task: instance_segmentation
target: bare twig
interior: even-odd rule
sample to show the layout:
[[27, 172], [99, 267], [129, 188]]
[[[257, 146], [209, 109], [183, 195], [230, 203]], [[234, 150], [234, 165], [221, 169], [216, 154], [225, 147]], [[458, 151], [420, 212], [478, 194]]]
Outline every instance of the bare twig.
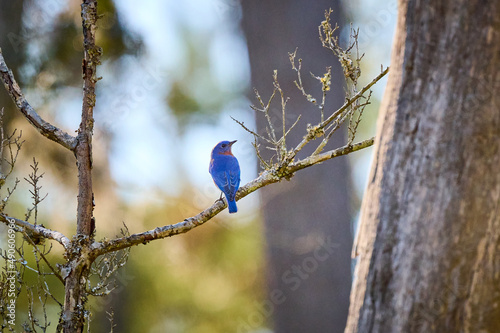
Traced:
[[[3, 128], [3, 122], [4, 110], [3, 107], [0, 111], [0, 189], [4, 186], [7, 179], [12, 173], [19, 153], [24, 142], [21, 138], [22, 136], [22, 131], [19, 132], [19, 135], [16, 135], [17, 130], [14, 130], [10, 136], [6, 137], [5, 136]], [[6, 197], [1, 199], [0, 206], [0, 212], [2, 212], [9, 201], [11, 196], [15, 190], [19, 181], [16, 177], [14, 185], [12, 189], [8, 188]], [[8, 151], [7, 157], [4, 156], [5, 147]], [[8, 170], [6, 172], [3, 168], [5, 164], [8, 166]]]
[[[59, 271], [54, 268], [47, 259], [43, 252], [38, 249], [38, 247], [31, 238], [24, 230], [23, 233], [25, 237], [32, 246], [34, 250], [35, 251], [39, 254], [43, 261], [44, 261], [54, 274], [61, 282], [64, 286], [64, 281], [62, 277], [59, 273]], [[39, 261], [40, 260], [37, 260], [37, 266]], [[40, 273], [40, 269], [38, 269], [39, 271]]]
[[276, 152], [278, 153], [278, 158], [280, 162], [285, 158], [287, 154], [286, 141], [287, 130], [286, 129], [286, 105], [289, 99], [288, 97], [285, 97], [278, 80], [278, 72], [279, 71], [275, 70], [273, 76], [273, 83], [275, 90], [279, 92], [281, 104], [282, 114], [282, 137], [278, 140], [274, 142]]
[[[19, 262], [22, 267], [34, 271], [37, 275], [37, 285], [29, 285], [23, 281], [22, 286], [26, 289], [28, 301], [28, 316], [29, 320], [22, 325], [26, 332], [37, 332], [36, 326], [43, 331], [41, 332], [46, 332], [50, 323], [47, 316], [47, 301], [49, 296], [60, 305], [60, 302], [58, 302], [49, 290], [45, 279], [46, 275], [58, 275], [56, 272], [52, 273], [45, 273], [41, 267], [39, 255], [43, 258], [49, 253], [52, 247], [45, 251], [45, 245], [44, 247], [44, 251], [41, 251], [29, 238], [25, 238], [33, 244], [33, 252], [36, 265], [36, 269], [29, 266], [24, 254], [23, 244], [16, 249], [20, 257]], [[35, 301], [33, 289], [36, 289], [36, 291], [40, 305], [41, 311], [43, 315], [43, 321], [40, 321], [35, 315], [35, 306], [34, 301]], [[49, 267], [54, 270], [52, 266], [49, 263]], [[43, 260], [48, 264], [47, 259]]]
[[36, 319], [34, 315], [34, 307], [33, 292], [31, 287], [27, 287], [26, 290], [28, 301], [28, 316], [29, 320], [22, 325], [24, 330], [25, 331], [32, 332], [36, 332], [36, 328], [35, 325]]
[[[91, 271], [89, 277], [87, 285], [87, 293], [94, 296], [105, 296], [112, 292], [116, 287], [116, 281], [111, 279], [117, 271], [127, 263], [130, 251], [130, 247], [119, 251], [106, 253], [98, 258], [94, 262], [91, 267]], [[125, 237], [130, 236], [130, 233], [127, 226], [123, 222], [124, 228], [120, 229], [121, 236]], [[97, 277], [97, 282], [95, 286], [91, 286], [91, 279], [92, 275]]]
[[389, 67], [388, 67], [384, 70], [376, 77], [369, 83], [365, 86], [355, 95], [350, 99], [347, 100], [343, 105], [343, 106], [330, 116], [323, 122], [319, 124], [319, 127], [322, 128], [326, 127], [329, 124], [340, 114], [353, 104], [355, 101], [362, 97], [363, 97], [364, 93], [368, 91], [371, 87], [386, 75], [389, 71]]
[[[350, 122], [348, 128], [348, 143], [352, 143], [354, 141], [357, 131], [359, 124], [360, 124], [363, 113], [366, 106], [370, 104], [371, 94], [372, 96], [372, 91], [370, 90], [367, 98], [365, 103], [361, 104], [358, 103], [355, 112], [352, 112], [350, 118]], [[355, 116], [356, 112], [357, 111], [358, 111], [357, 116]]]
[[38, 215], [38, 205], [47, 197], [48, 193], [41, 197], [40, 192], [41, 186], [38, 186], [38, 181], [42, 178], [44, 174], [38, 175], [38, 163], [34, 157], [33, 159], [33, 163], [31, 167], [33, 171], [25, 180], [34, 188], [30, 192], [32, 196], [33, 202], [33, 207], [29, 208], [24, 219], [28, 222], [31, 214], [34, 210], [34, 224], [37, 225]]
[[[7, 163], [10, 169], [3, 175], [3, 179], [7, 178], [12, 172], [15, 164], [17, 160], [18, 155], [25, 140], [21, 140], [22, 135], [22, 131], [19, 131], [19, 135], [16, 136], [17, 129], [15, 129], [11, 135], [4, 139], [2, 132], [2, 155], [3, 161]], [[3, 157], [3, 150], [6, 146], [8, 149], [8, 158]], [[15, 146], [15, 148], [12, 147]]]
[[7, 188], [7, 194], [0, 202], [0, 212], [3, 212], [5, 208], [5, 207], [10, 200], [10, 198], [16, 189], [20, 181], [16, 178], [14, 185], [12, 188], [13, 189]]
[[[48, 321], [47, 312], [47, 305], [48, 295], [53, 296], [49, 293], [41, 286], [42, 282], [45, 283], [45, 281], [39, 281], [39, 285], [37, 289], [38, 299], [42, 308], [43, 316], [43, 323], [39, 323], [41, 322], [39, 320], [35, 320], [35, 324], [45, 333], [50, 325], [50, 321]], [[39, 278], [41, 280], [40, 275]]]
[[267, 103], [264, 103], [257, 89], [254, 89], [254, 92], [261, 106], [261, 109], [256, 107], [257, 106], [251, 106], [252, 109], [256, 111], [263, 112], [265, 115], [269, 127], [266, 128], [269, 138], [268, 142], [276, 142], [277, 139], [275, 130], [271, 119], [269, 113], [270, 106], [276, 94], [277, 90], [278, 89], [274, 89], [272, 94]]
[[321, 111], [321, 122], [324, 121], [324, 107], [325, 105], [327, 92], [330, 91], [331, 83], [331, 66], [329, 66], [328, 68], [327, 66], [327, 71], [322, 77], [316, 76], [311, 73], [312, 77], [319, 81], [322, 85], [322, 101], [319, 107]]
[[356, 95], [349, 99], [338, 109], [324, 121], [315, 126], [308, 129], [308, 133], [298, 145], [290, 152], [288, 160], [291, 161], [302, 148], [309, 142], [318, 136], [318, 134], [322, 134], [322, 132], [326, 126], [327, 126], [332, 122], [340, 115], [345, 111], [357, 100], [362, 97], [365, 92], [369, 90], [372, 86], [385, 76], [389, 71], [389, 67], [384, 70], [368, 84], [361, 89]]
[[269, 143], [269, 144], [273, 144], [275, 142], [251, 130], [247, 127], [245, 126], [243, 122], [239, 121], [231, 116], [230, 116], [232, 120], [239, 124], [242, 128], [251, 134], [256, 138], [259, 138]]
[[324, 121], [324, 107], [325, 105], [327, 92], [330, 91], [331, 85], [331, 67], [327, 67], [326, 70], [327, 70], [321, 78], [321, 76], [317, 76], [311, 73], [312, 77], [320, 82], [322, 86], [322, 102], [318, 105], [317, 103], [317, 99], [310, 94], [306, 92], [303, 85], [301, 73], [302, 65], [302, 59], [298, 58], [298, 65], [296, 65], [295, 61], [297, 50], [297, 48], [293, 53], [289, 53], [289, 59], [292, 65], [292, 69], [297, 72], [297, 78], [294, 82], [296, 86], [301, 92], [308, 102], [309, 102], [319, 107], [321, 116], [320, 121]]
[[358, 51], [357, 54], [356, 63], [352, 59], [350, 52], [352, 48], [357, 46], [358, 33], [351, 28], [350, 43], [346, 49], [341, 48], [338, 43], [338, 36], [335, 36], [335, 33], [339, 28], [337, 24], [333, 28], [330, 23], [330, 16], [333, 11], [330, 9], [325, 12], [325, 19], [319, 27], [319, 37], [324, 47], [332, 51], [339, 61], [342, 67], [345, 77], [356, 83], [361, 73], [359, 65], [359, 62], [363, 56], [359, 57]]
[[258, 137], [254, 137], [254, 142], [252, 142], [252, 146], [253, 145], [256, 152], [257, 157], [258, 157], [261, 164], [261, 167], [265, 170], [271, 168], [270, 164], [266, 161], [265, 160], [260, 153], [259, 144], [257, 138]]
[[301, 118], [301, 115], [299, 115], [294, 123], [290, 127], [286, 132], [287, 133], [284, 133], [283, 137], [286, 137], [289, 133], [297, 124]]
[[[4, 107], [0, 111], [0, 160], [1, 158], [0, 166], [1, 176], [0, 183], [0, 187], [3, 185], [7, 177], [12, 173], [14, 165], [16, 161], [24, 140], [21, 140], [22, 135], [22, 131], [19, 132], [19, 135], [16, 136], [17, 129], [14, 130], [11, 135], [5, 137], [3, 125], [4, 111]], [[9, 169], [6, 173], [3, 168], [3, 161], [9, 165]], [[4, 151], [7, 146], [9, 153], [9, 158], [4, 157]], [[15, 151], [14, 153], [12, 145], [16, 147]]]
[[355, 144], [350, 144], [340, 148], [332, 150], [316, 155], [310, 156], [290, 165], [290, 167], [296, 171], [300, 170], [315, 164], [321, 163], [325, 161], [339, 156], [346, 155], [353, 152], [363, 149], [367, 148], [373, 145], [375, 139], [373, 136], [372, 138], [359, 142]]
[[117, 325], [114, 322], [114, 312], [112, 308], [110, 312], [108, 312], [106, 311], [107, 316], [110, 323], [110, 333], [113, 333], [114, 331], [114, 327], [115, 329]]
[[70, 150], [74, 150], [76, 146], [76, 138], [70, 135], [62, 130], [47, 122], [39, 115], [27, 101], [18, 84], [15, 79], [13, 74], [5, 62], [1, 49], [0, 50], [0, 76], [8, 93], [18, 109], [33, 126], [44, 136]]
[[301, 74], [302, 60], [300, 57], [298, 60], [298, 65], [295, 64], [295, 60], [297, 52], [297, 47], [293, 53], [289, 53], [289, 59], [292, 66], [292, 69], [296, 71], [297, 75], [297, 80], [294, 81], [294, 83], [299, 90], [300, 90], [304, 97], [306, 97], [307, 101], [315, 105], [316, 105], [317, 101], [312, 95], [307, 93], [304, 88], [303, 86]]

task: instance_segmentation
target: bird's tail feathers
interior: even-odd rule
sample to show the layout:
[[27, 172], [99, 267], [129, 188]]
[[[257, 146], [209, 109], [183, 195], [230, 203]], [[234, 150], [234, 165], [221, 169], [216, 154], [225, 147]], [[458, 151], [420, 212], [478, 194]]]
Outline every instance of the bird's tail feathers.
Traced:
[[228, 205], [229, 213], [236, 213], [237, 211], [236, 201], [231, 201], [227, 200]]

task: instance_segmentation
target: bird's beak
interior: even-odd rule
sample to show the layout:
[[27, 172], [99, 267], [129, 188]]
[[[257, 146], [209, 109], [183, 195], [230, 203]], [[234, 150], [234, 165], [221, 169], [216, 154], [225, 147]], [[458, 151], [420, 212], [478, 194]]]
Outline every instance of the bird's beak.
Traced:
[[238, 141], [236, 140], [229, 142], [230, 147], [231, 146]]

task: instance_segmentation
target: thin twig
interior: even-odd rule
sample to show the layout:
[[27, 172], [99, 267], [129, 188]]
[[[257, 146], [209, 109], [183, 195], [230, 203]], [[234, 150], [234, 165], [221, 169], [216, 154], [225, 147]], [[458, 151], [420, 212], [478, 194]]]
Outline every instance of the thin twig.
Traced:
[[245, 126], [243, 122], [239, 121], [231, 116], [230, 117], [231, 119], [237, 123], [245, 130], [251, 134], [256, 138], [259, 138], [271, 144], [274, 144], [274, 142], [259, 134], [251, 130], [247, 127]]
[[42, 198], [40, 195], [41, 186], [38, 186], [38, 183], [45, 173], [38, 175], [38, 163], [33, 156], [33, 163], [31, 167], [33, 171], [27, 178], [23, 178], [34, 188], [30, 192], [32, 196], [33, 202], [33, 207], [29, 208], [24, 219], [28, 222], [31, 214], [34, 210], [34, 223], [36, 226], [38, 219], [38, 205], [47, 197], [48, 193], [47, 193]]
[[[116, 281], [110, 281], [111, 277], [121, 268], [127, 263], [130, 251], [130, 248], [126, 248], [121, 251], [107, 253], [101, 256], [92, 264], [87, 286], [87, 291], [90, 295], [97, 296], [105, 296], [112, 292], [116, 287]], [[127, 237], [131, 235], [127, 227], [124, 222], [124, 228], [121, 229], [121, 236]], [[92, 288], [90, 278], [93, 275], [97, 276], [97, 284]], [[111, 283], [115, 284], [111, 288], [109, 287]]]
[[348, 143], [352, 143], [354, 140], [364, 111], [366, 106], [372, 103], [370, 101], [371, 99], [372, 91], [370, 90], [367, 99], [366, 97], [366, 102], [362, 104], [358, 104], [355, 111], [358, 111], [357, 117], [354, 117], [355, 112], [353, 112], [350, 118], [350, 123], [348, 127], [349, 134], [348, 137]]
[[61, 282], [64, 286], [64, 280], [57, 270], [54, 268], [46, 258], [44, 254], [39, 250], [37, 245], [36, 245], [28, 234], [24, 231], [21, 233], [23, 233], [25, 237], [35, 250], [39, 253], [41, 257], [54, 274]]
[[255, 106], [250, 107], [256, 111], [262, 112], [264, 113], [269, 126], [268, 131], [268, 133], [270, 137], [273, 141], [276, 141], [276, 132], [272, 123], [269, 113], [270, 106], [276, 94], [277, 90], [278, 89], [274, 89], [272, 94], [267, 103], [265, 104], [256, 88], [254, 90], [256, 97], [261, 105], [262, 109], [260, 109]]
[[296, 67], [295, 60], [297, 51], [297, 47], [293, 53], [289, 53], [289, 59], [293, 70], [296, 71], [297, 75], [297, 80], [293, 81], [296, 86], [301, 92], [308, 102], [309, 102], [315, 105], [317, 104], [317, 100], [310, 94], [308, 94], [305, 90], [303, 86], [301, 74], [302, 63], [302, 59], [300, 57], [298, 60], [298, 64]]
[[282, 136], [277, 142], [275, 138], [275, 147], [278, 154], [279, 160], [281, 161], [285, 158], [287, 153], [286, 142], [286, 133], [287, 135], [286, 126], [286, 105], [289, 99], [289, 98], [285, 97], [283, 91], [280, 86], [278, 79], [278, 73], [275, 69], [273, 76], [273, 84], [276, 90], [279, 92], [281, 100], [282, 118]]
[[291, 162], [298, 152], [309, 142], [314, 139], [317, 135], [323, 131], [325, 127], [331, 123], [357, 100], [362, 97], [365, 92], [369, 90], [372, 86], [385, 76], [389, 71], [389, 67], [384, 70], [368, 84], [361, 89], [356, 95], [349, 99], [338, 109], [331, 115], [327, 119], [316, 126], [310, 128], [307, 135], [303, 139], [288, 155], [288, 157], [285, 163]]
[[261, 164], [261, 166], [264, 170], [269, 169], [271, 168], [270, 164], [261, 156], [258, 141], [256, 137], [254, 137], [254, 142], [252, 142], [252, 146], [253, 145], [257, 155]]

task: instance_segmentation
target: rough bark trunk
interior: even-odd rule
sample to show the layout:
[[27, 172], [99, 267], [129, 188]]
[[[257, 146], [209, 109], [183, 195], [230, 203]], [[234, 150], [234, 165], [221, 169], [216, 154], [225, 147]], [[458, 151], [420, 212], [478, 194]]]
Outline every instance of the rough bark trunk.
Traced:
[[90, 260], [86, 261], [82, 260], [82, 256], [69, 262], [66, 266], [66, 268], [69, 273], [65, 280], [65, 293], [64, 310], [61, 316], [60, 325], [58, 331], [62, 328], [64, 333], [83, 333], [87, 317], [86, 308], [87, 294], [85, 288], [85, 283], [89, 274]]
[[[268, 270], [268, 292], [261, 311], [269, 321], [274, 321], [274, 332], [342, 332], [347, 316], [351, 277], [350, 249], [352, 245], [347, 159], [338, 159], [297, 174], [291, 181], [261, 189], [261, 196], [267, 246]], [[307, 123], [316, 124], [320, 118], [319, 110], [312, 108], [292, 82], [297, 79], [289, 63], [288, 52], [292, 52], [298, 47], [297, 57], [303, 58], [303, 77], [307, 81], [305, 85], [315, 97], [320, 98], [320, 87], [309, 79], [309, 70], [318, 76], [324, 73], [326, 66], [333, 66], [333, 90], [329, 97], [328, 110], [343, 103], [343, 82], [337, 59], [320, 46], [317, 27], [324, 18], [324, 10], [333, 7], [332, 22], [343, 23], [339, 1], [262, 1], [243, 1], [243, 26], [247, 39], [251, 68], [252, 86], [258, 89], [264, 99], [268, 99], [272, 91], [272, 74], [274, 69], [278, 69], [278, 77], [282, 88], [291, 99], [287, 105], [288, 127], [302, 113], [302, 118], [297, 128], [305, 128]], [[293, 147], [302, 139], [303, 131], [298, 130], [287, 136], [287, 143]], [[281, 121], [281, 109], [278, 105], [270, 112], [278, 129]], [[257, 128], [260, 133], [265, 133], [264, 117], [257, 116]], [[340, 147], [345, 140], [343, 134], [339, 134], [332, 142]]]
[[399, 14], [393, 49], [391, 71], [379, 118], [373, 165], [366, 194], [363, 202], [359, 235], [355, 248], [358, 258], [346, 332], [500, 332], [500, 93], [500, 4], [497, 0], [481, 1], [458, 1], [407, 0], [399, 2]]
[[[77, 143], [75, 150], [78, 172], [77, 230], [77, 239], [73, 240], [72, 245], [74, 252], [74, 258], [69, 258], [66, 267], [68, 274], [65, 280], [65, 299], [62, 320], [64, 333], [83, 332], [85, 321], [85, 308], [87, 297], [85, 286], [92, 260], [88, 254], [93, 232], [95, 228], [93, 216], [92, 162], [92, 138], [94, 121], [93, 114], [96, 99], [95, 92], [95, 86], [97, 81], [96, 70], [102, 50], [95, 43], [95, 34], [97, 18], [97, 0], [82, 0], [81, 11], [84, 42], [84, 56], [82, 66], [84, 83], [83, 92], [83, 100], [81, 122], [78, 132]], [[67, 256], [73, 256], [69, 252]]]
[[84, 83], [84, 91], [82, 110], [81, 123], [78, 132], [75, 154], [77, 161], [79, 183], [78, 184], [79, 191], [78, 195], [77, 218], [77, 234], [90, 237], [94, 229], [92, 216], [93, 212], [92, 172], [92, 138], [94, 121], [93, 116], [93, 109], [96, 101], [95, 86], [97, 81], [96, 68], [100, 61], [99, 59], [102, 52], [101, 48], [95, 45], [95, 33], [97, 17], [97, 0], [82, 0], [82, 21], [84, 41], [84, 57], [82, 66]]

